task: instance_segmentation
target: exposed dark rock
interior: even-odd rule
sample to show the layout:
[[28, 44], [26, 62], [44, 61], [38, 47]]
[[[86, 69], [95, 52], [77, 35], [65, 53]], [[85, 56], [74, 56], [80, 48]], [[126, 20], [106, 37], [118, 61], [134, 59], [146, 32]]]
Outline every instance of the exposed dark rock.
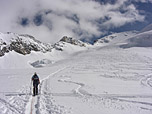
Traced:
[[3, 56], [4, 56], [4, 54], [2, 50], [0, 50], [0, 57]]
[[64, 36], [60, 41], [66, 42], [74, 45], [78, 45], [82, 47], [85, 47], [85, 44], [81, 41], [74, 39], [70, 37]]
[[3, 41], [3, 45], [6, 45], [5, 41], [4, 43]]
[[11, 35], [12, 38], [10, 38], [10, 42], [8, 44], [1, 39], [0, 40], [0, 56], [3, 56], [10, 51], [14, 50], [16, 52], [24, 55], [32, 53], [30, 52], [32, 51], [41, 51], [45, 53], [46, 52], [51, 51], [53, 47], [49, 44], [42, 43], [34, 38], [33, 36], [28, 35], [24, 34], [26, 35], [19, 35], [11, 33], [7, 33], [6, 35]]

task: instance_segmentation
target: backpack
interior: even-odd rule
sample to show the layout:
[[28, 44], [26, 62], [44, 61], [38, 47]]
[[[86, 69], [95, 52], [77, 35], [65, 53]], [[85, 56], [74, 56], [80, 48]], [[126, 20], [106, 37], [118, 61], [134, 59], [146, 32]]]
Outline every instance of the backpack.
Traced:
[[35, 75], [34, 74], [32, 78], [33, 84], [39, 84], [40, 83], [39, 78], [36, 74]]

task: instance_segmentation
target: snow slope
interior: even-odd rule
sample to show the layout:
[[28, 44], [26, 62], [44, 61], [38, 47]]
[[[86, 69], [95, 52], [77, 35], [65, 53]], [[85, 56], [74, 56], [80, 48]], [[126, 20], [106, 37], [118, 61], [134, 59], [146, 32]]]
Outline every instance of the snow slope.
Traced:
[[138, 32], [136, 31], [126, 31], [128, 32], [114, 33], [112, 34], [104, 37], [100, 39], [97, 40], [94, 44], [94, 46], [104, 46], [109, 45], [116, 44], [120, 43], [125, 40], [136, 35]]
[[13, 33], [9, 33], [3, 34], [5, 33], [0, 33], [0, 68], [2, 69], [19, 68], [19, 69], [35, 67], [43, 67], [49, 65], [47, 64], [52, 64], [59, 60], [61, 60], [67, 58], [69, 55], [80, 51], [87, 50], [92, 45], [87, 44], [69, 37], [63, 37], [60, 41], [53, 45], [49, 44], [43, 43], [37, 40], [33, 37], [29, 35], [21, 35]]
[[127, 44], [120, 46], [125, 48], [134, 47], [152, 47], [152, 30], [149, 31], [145, 31], [147, 32], [140, 33], [131, 38], [130, 37], [127, 41], [126, 40]]
[[[1, 66], [7, 66], [0, 69], [0, 114], [69, 114], [151, 114], [152, 112], [152, 48], [145, 45], [143, 46], [134, 46], [127, 48], [121, 48], [122, 45], [128, 44], [133, 42], [129, 42], [132, 38], [136, 39], [137, 38], [134, 42], [138, 41], [138, 38], [141, 40], [151, 33], [150, 32], [142, 34], [135, 35], [130, 35], [130, 37], [126, 37], [120, 33], [121, 37], [113, 38], [113, 41], [107, 45], [96, 45], [88, 47], [82, 47], [63, 42], [61, 42], [62, 48], [65, 51], [57, 51], [55, 50], [49, 53], [43, 53], [33, 52], [30, 54], [25, 56], [11, 52], [0, 58]], [[57, 59], [52, 65], [52, 63], [42, 67], [23, 67], [21, 68], [13, 66], [12, 61], [16, 62], [20, 59], [26, 62], [29, 60], [31, 61], [43, 60], [37, 63], [48, 63], [48, 60], [54, 60], [50, 57]], [[31, 96], [31, 91], [32, 91], [30, 79], [34, 72], [37, 72], [40, 78], [41, 82], [39, 86], [39, 95], [35, 97]], [[12, 63], [12, 69], [6, 65], [6, 63]], [[151, 41], [151, 38], [145, 38], [146, 42]], [[25, 65], [18, 61], [19, 66]], [[12, 54], [15, 57], [12, 60]], [[135, 37], [141, 35], [142, 37]], [[37, 60], [36, 57], [40, 57]], [[5, 63], [1, 62], [5, 60]], [[58, 59], [60, 57], [63, 59]]]
[[141, 30], [140, 32], [144, 32], [152, 30], [152, 24], [150, 24], [148, 25]]

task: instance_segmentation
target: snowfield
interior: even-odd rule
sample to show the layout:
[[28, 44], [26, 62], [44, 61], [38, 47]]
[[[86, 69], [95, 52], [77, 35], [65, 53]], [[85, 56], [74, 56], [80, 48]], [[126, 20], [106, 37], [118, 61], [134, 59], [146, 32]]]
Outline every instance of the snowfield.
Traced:
[[[141, 40], [142, 38], [135, 34], [131, 34], [129, 38], [121, 34], [122, 37], [116, 37], [111, 40], [110, 43], [103, 44], [95, 44], [94, 46], [84, 47], [73, 46], [69, 44], [65, 44], [64, 51], [60, 52], [53, 51], [48, 53], [36, 52], [32, 52], [31, 54], [24, 56], [15, 52], [11, 52], [0, 58], [0, 114], [152, 114], [152, 46], [139, 46], [134, 45], [136, 40], [128, 40], [131, 39], [136, 39], [136, 36], [138, 36], [137, 40], [141, 43], [147, 43], [149, 39], [151, 41], [152, 37]], [[32, 95], [31, 78], [35, 71], [38, 73], [41, 82], [39, 86], [39, 95], [34, 97]], [[127, 45], [131, 48], [126, 47], [122, 47], [122, 45]], [[149, 32], [145, 34], [152, 34]], [[142, 37], [144, 38], [143, 32]]]

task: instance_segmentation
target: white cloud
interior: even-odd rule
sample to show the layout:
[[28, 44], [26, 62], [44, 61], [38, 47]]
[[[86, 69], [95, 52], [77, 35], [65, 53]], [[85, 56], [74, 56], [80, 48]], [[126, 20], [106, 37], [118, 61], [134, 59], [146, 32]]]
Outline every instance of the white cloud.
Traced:
[[[92, 0], [36, 0], [1, 0], [0, 3], [0, 13], [1, 17], [0, 26], [0, 30], [1, 32], [5, 32], [9, 31], [17, 33], [23, 33], [30, 34], [34, 36], [38, 39], [42, 41], [48, 42], [52, 42], [52, 43], [56, 42], [60, 39], [65, 35], [74, 37], [79, 39], [81, 38], [85, 38], [88, 40], [92, 38], [93, 36], [98, 37], [102, 34], [104, 34], [106, 30], [107, 30], [112, 27], [118, 27], [123, 25], [127, 23], [130, 23], [136, 21], [142, 21], [144, 20], [144, 16], [140, 15], [138, 11], [136, 9], [134, 5], [130, 4], [126, 4], [127, 0], [119, 0], [114, 4], [101, 4]], [[34, 18], [37, 14], [41, 14], [43, 22], [39, 25], [41, 26], [37, 26], [33, 23]], [[28, 25], [24, 26], [20, 26], [21, 20], [22, 18], [26, 18], [28, 21]], [[120, 10], [124, 10], [123, 14]], [[100, 29], [103, 28], [103, 30]]]
[[116, 11], [109, 11], [108, 14], [109, 18], [110, 16], [110, 20], [109, 20], [104, 23], [102, 24], [109, 29], [112, 27], [119, 27], [127, 23], [131, 23], [136, 21], [139, 20], [137, 21], [142, 21], [144, 20], [144, 16], [141, 16], [138, 12], [134, 6], [135, 5], [130, 4], [132, 5], [127, 6], [123, 6], [125, 7], [124, 10], [126, 10], [125, 13], [123, 13]]

